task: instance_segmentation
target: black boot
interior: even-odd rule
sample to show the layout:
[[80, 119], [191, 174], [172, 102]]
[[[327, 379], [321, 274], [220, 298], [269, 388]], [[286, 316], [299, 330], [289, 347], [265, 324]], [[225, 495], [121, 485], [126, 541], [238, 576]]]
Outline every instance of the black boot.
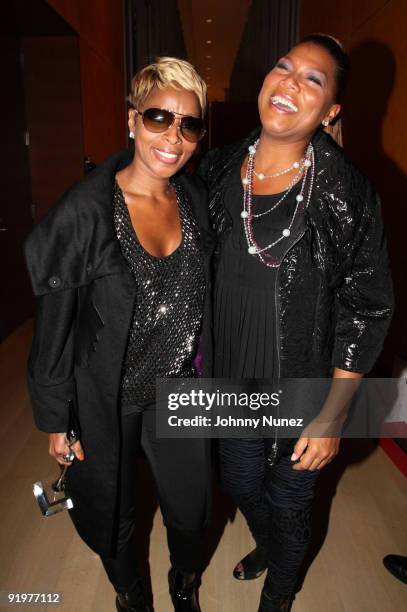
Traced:
[[147, 603], [146, 598], [144, 582], [140, 577], [128, 592], [117, 592], [116, 603], [117, 612], [152, 612], [152, 607]]
[[198, 600], [198, 591], [196, 574], [186, 574], [172, 567], [169, 572], [168, 576], [170, 593], [175, 612], [201, 612]]
[[258, 545], [257, 547], [242, 559], [236, 566], [233, 571], [233, 576], [239, 580], [250, 580], [258, 578], [267, 568], [267, 559], [266, 550]]

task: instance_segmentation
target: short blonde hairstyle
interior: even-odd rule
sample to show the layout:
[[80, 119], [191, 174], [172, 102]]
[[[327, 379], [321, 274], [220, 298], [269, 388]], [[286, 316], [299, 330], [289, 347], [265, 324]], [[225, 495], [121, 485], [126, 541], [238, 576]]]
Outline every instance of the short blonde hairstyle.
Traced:
[[139, 110], [155, 86], [162, 90], [168, 87], [172, 87], [176, 89], [183, 89], [194, 92], [198, 99], [201, 110], [201, 116], [204, 117], [207, 105], [207, 87], [205, 82], [199, 75], [193, 66], [187, 61], [171, 57], [161, 57], [156, 59], [156, 62], [148, 65], [139, 71], [132, 79], [128, 100], [133, 107]]

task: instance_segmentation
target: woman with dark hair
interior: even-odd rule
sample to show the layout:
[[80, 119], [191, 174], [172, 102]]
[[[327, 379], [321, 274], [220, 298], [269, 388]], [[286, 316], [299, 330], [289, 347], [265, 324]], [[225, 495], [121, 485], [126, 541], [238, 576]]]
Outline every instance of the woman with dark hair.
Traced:
[[[207, 211], [206, 189], [198, 178], [178, 174], [196, 149], [205, 131], [206, 84], [187, 61], [162, 57], [136, 74], [132, 82], [128, 123], [135, 153], [124, 151], [111, 156], [83, 180], [71, 188], [35, 228], [26, 243], [26, 258], [38, 304], [33, 343], [28, 366], [28, 381], [37, 427], [49, 434], [49, 453], [62, 465], [68, 465], [66, 489], [74, 504], [70, 513], [78, 533], [99, 556], [117, 593], [116, 606], [119, 611], [142, 612], [149, 610], [136, 562], [135, 513], [142, 495], [135, 482], [137, 456], [142, 446], [153, 471], [167, 533], [171, 564], [169, 587], [176, 612], [199, 612], [196, 575], [202, 566], [204, 550], [204, 529], [208, 519], [210, 484], [210, 455], [206, 440], [158, 438], [156, 434], [155, 389], [156, 377], [196, 377], [194, 362], [200, 334], [210, 325], [209, 264], [213, 241]], [[74, 406], [80, 426], [80, 441], [70, 445], [66, 435], [70, 404]], [[211, 346], [204, 345], [205, 365], [210, 368]]]
[[[281, 58], [265, 78], [258, 99], [261, 128], [240, 144], [209, 152], [200, 169], [210, 189], [210, 211], [218, 237], [214, 299], [214, 376], [236, 379], [327, 378], [358, 379], [372, 368], [384, 341], [392, 310], [392, 291], [378, 198], [369, 180], [356, 169], [323, 129], [337, 119], [349, 67], [348, 57], [334, 38], [320, 34], [307, 37]], [[234, 569], [236, 579], [252, 579], [268, 570], [258, 611], [289, 611], [294, 596], [298, 572], [310, 539], [311, 509], [318, 472], [338, 454], [339, 436], [325, 437], [305, 429], [299, 439], [249, 439], [224, 439], [220, 441], [222, 483], [245, 516], [257, 546]], [[337, 419], [342, 423], [345, 416], [342, 412]]]

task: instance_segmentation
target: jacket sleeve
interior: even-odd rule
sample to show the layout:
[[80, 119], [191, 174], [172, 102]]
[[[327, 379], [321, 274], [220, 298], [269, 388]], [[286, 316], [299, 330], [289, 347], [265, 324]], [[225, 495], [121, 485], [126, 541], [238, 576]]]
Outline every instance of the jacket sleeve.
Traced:
[[77, 295], [77, 290], [75, 286], [79, 284], [79, 269], [86, 267], [80, 262], [76, 207], [68, 204], [62, 199], [34, 228], [26, 241], [24, 249], [27, 267], [37, 303], [36, 315], [34, 325], [34, 335], [28, 362], [27, 381], [36, 425], [40, 430], [48, 432], [65, 432], [68, 426], [69, 414], [69, 401], [76, 401], [76, 387], [73, 375], [75, 322]]
[[[379, 198], [368, 188], [365, 201], [365, 212], [355, 234], [356, 249], [351, 258], [352, 263], [335, 295], [336, 314], [335, 337], [332, 366], [354, 372], [366, 373], [370, 371], [379, 355], [390, 323], [393, 309], [393, 290], [382, 220]], [[346, 251], [341, 259], [349, 261], [349, 250]]]
[[43, 295], [37, 298], [37, 310], [34, 329], [34, 337], [28, 361], [28, 387], [33, 409], [35, 423], [40, 430], [47, 432], [67, 432], [69, 416], [69, 400], [76, 401], [76, 386], [73, 372], [74, 354], [75, 318], [77, 295], [77, 290], [69, 289]]

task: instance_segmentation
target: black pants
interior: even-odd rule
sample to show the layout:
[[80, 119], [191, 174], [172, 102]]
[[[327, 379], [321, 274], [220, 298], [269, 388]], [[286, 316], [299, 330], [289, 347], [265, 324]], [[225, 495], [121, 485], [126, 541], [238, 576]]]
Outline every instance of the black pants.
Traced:
[[138, 578], [135, 549], [137, 544], [134, 540], [135, 514], [138, 496], [142, 498], [143, 492], [137, 490], [135, 464], [142, 446], [151, 467], [157, 486], [161, 510], [166, 527], [171, 564], [182, 572], [191, 573], [198, 571], [203, 563], [204, 551], [204, 529], [209, 512], [210, 478], [209, 451], [207, 441], [199, 439], [173, 439], [157, 438], [155, 434], [155, 410], [148, 409], [122, 417], [122, 443], [117, 552], [114, 557], [100, 557], [110, 580], [117, 591], [129, 591]]
[[267, 549], [268, 567], [267, 586], [276, 602], [282, 601], [295, 591], [299, 568], [307, 550], [311, 534], [311, 514], [315, 485], [319, 471], [293, 471], [290, 455], [282, 456], [273, 467], [265, 467], [265, 441], [261, 439], [222, 439], [220, 443], [221, 473], [224, 488], [233, 498], [247, 521], [256, 543]]

